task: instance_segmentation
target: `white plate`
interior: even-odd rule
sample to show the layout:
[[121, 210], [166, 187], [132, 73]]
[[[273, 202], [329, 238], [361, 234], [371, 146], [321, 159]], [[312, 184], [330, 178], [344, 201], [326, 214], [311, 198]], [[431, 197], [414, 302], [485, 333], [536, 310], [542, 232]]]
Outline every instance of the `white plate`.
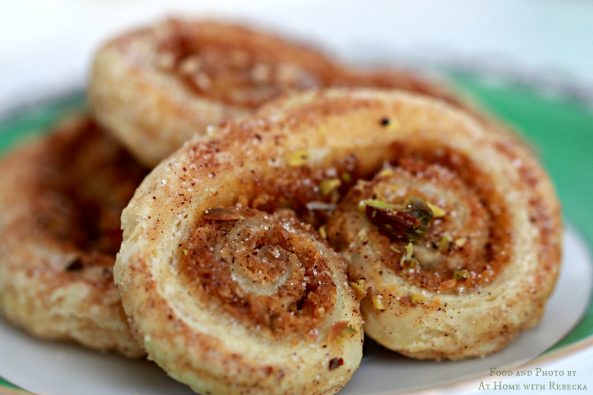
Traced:
[[[535, 329], [525, 333], [505, 350], [485, 358], [456, 362], [429, 362], [412, 360], [388, 351], [369, 341], [365, 348], [365, 355], [360, 368], [341, 394], [392, 394], [457, 382], [488, 374], [491, 367], [514, 367], [525, 363], [538, 356], [565, 336], [582, 316], [590, 300], [593, 274], [593, 266], [585, 244], [574, 231], [568, 229], [564, 236], [565, 250], [561, 275], [541, 324]], [[0, 375], [13, 383], [33, 392], [46, 395], [130, 395], [134, 394], [151, 395], [172, 395], [193, 394], [188, 388], [172, 380], [154, 364], [146, 361], [132, 361], [113, 355], [99, 354], [71, 344], [45, 342], [29, 337], [0, 320]]]

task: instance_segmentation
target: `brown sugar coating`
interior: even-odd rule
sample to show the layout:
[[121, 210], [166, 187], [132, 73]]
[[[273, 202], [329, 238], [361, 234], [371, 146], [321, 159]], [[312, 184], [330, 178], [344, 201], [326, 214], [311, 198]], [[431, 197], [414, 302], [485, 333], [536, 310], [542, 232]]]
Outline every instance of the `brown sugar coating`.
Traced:
[[336, 296], [336, 287], [331, 278], [327, 260], [308, 239], [300, 236], [311, 231], [294, 219], [264, 213], [253, 209], [229, 208], [209, 210], [179, 250], [180, 271], [189, 285], [188, 289], [192, 290], [238, 320], [243, 320], [282, 337], [301, 336], [316, 337], [318, 328], [332, 311]]
[[382, 70], [368, 71], [352, 69], [336, 63], [324, 54], [306, 46], [263, 32], [256, 31], [246, 27], [213, 22], [188, 22], [172, 18], [157, 28], [159, 59], [157, 63], [162, 71], [176, 75], [194, 94], [229, 105], [254, 110], [263, 104], [282, 95], [309, 89], [336, 86], [355, 86], [400, 89], [440, 98], [460, 107], [466, 106], [458, 98], [439, 85], [426, 81], [413, 74], [395, 70]]
[[94, 59], [89, 83], [89, 101], [99, 122], [115, 135], [142, 163], [153, 166], [178, 148], [195, 134], [208, 134], [208, 126], [251, 114], [276, 99], [309, 90], [336, 87], [369, 87], [407, 91], [437, 98], [486, 119], [473, 105], [442, 84], [424, 78], [416, 73], [402, 70], [355, 67], [343, 63], [329, 54], [284, 36], [241, 25], [211, 20], [168, 19], [159, 23], [122, 34], [110, 40], [97, 53]]
[[254, 109], [274, 98], [286, 93], [329, 85], [343, 74], [341, 70], [321, 54], [306, 47], [286, 42], [281, 39], [243, 27], [209, 22], [197, 23], [186, 23], [180, 20], [170, 20], [165, 26], [165, 33], [160, 36], [159, 48], [161, 55], [159, 62], [162, 70], [173, 73], [183, 80], [190, 89], [198, 95], [230, 105]]
[[328, 225], [329, 238], [340, 251], [349, 248], [352, 237], [363, 237], [359, 232], [361, 224], [366, 229], [364, 237], [377, 249], [373, 255], [361, 254], [363, 259], [381, 260], [384, 267], [389, 268], [412, 284], [432, 291], [447, 292], [470, 292], [474, 287], [490, 283], [507, 260], [509, 244], [508, 236], [504, 230], [508, 225], [508, 213], [501, 203], [497, 192], [490, 187], [489, 179], [459, 154], [443, 151], [411, 151], [395, 147], [397, 160], [389, 164], [370, 181], [361, 180], [352, 188], [333, 214]]
[[66, 250], [76, 251], [77, 255], [65, 270], [76, 272], [86, 266], [101, 265], [110, 271], [121, 242], [120, 215], [136, 188], [147, 172], [111, 137], [105, 134], [90, 118], [80, 120], [77, 133], [57, 133], [49, 137], [46, 148], [41, 154], [44, 165], [40, 170], [33, 184], [37, 216], [35, 218], [39, 227], [40, 235], [50, 240]]
[[[246, 387], [265, 382], [252, 374], [270, 365], [280, 366], [287, 379], [291, 372], [313, 372], [309, 378], [350, 372], [346, 348], [335, 350], [360, 333], [352, 319], [359, 305], [366, 335], [388, 348], [421, 359], [459, 359], [486, 355], [504, 347], [521, 332], [537, 324], [554, 284], [559, 263], [547, 268], [540, 251], [559, 251], [561, 236], [558, 204], [548, 178], [526, 148], [451, 105], [417, 95], [376, 90], [333, 89], [290, 95], [262, 107], [255, 116], [230, 121], [208, 128], [208, 139], [197, 137], [156, 168], [141, 186], [123, 215], [125, 235], [115, 268], [116, 280], [126, 309], [150, 356], [169, 372], [199, 391], [215, 386], [228, 393], [229, 375], [243, 379]], [[316, 248], [327, 256], [337, 297], [330, 312], [314, 298], [309, 305], [326, 315], [317, 338], [306, 337], [304, 332], [317, 327], [316, 316], [298, 317], [303, 297], [310, 298], [306, 283], [284, 292], [281, 285], [293, 274], [292, 252], [308, 267], [312, 255], [286, 241], [284, 230], [271, 225], [263, 232], [245, 232], [252, 218], [228, 209], [233, 206], [260, 210], [275, 221], [301, 220], [318, 231]], [[287, 327], [299, 332], [300, 338], [279, 336]], [[549, 223], [551, 239], [542, 238]], [[341, 251], [337, 256], [323, 238]], [[237, 355], [245, 358], [241, 364], [234, 362]], [[294, 350], [292, 345], [313, 342]], [[284, 266], [268, 265], [281, 259]], [[269, 393], [278, 387], [272, 382]], [[506, 141], [510, 149], [500, 149]]]

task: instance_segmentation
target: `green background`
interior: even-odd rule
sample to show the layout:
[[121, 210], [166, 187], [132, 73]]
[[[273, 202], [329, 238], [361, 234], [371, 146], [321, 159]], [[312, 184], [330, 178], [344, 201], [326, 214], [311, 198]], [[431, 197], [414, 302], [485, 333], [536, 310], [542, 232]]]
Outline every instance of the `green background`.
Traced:
[[[585, 238], [589, 246], [593, 246], [593, 208], [591, 202], [593, 198], [593, 108], [578, 101], [559, 96], [544, 95], [532, 87], [513, 84], [499, 83], [495, 84], [471, 74], [450, 73], [453, 84], [514, 127], [535, 147], [555, 183], [568, 222], [576, 227]], [[65, 114], [84, 108], [85, 102], [83, 94], [76, 93], [58, 98], [37, 106], [33, 106], [14, 112], [0, 121], [0, 154], [6, 151], [17, 141], [32, 135], [43, 133], [50, 125]], [[575, 343], [593, 334], [593, 307], [591, 302], [585, 316], [572, 332], [553, 347], [550, 351]], [[0, 386], [10, 384], [0, 378]]]

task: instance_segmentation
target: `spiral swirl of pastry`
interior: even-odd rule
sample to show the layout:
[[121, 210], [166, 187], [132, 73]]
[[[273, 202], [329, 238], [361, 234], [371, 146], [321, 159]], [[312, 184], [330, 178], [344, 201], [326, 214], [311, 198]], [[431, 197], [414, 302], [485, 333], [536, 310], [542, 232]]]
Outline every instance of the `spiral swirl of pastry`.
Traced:
[[320, 52], [270, 34], [231, 24], [212, 21], [189, 21], [172, 19], [151, 27], [137, 30], [120, 36], [107, 43], [96, 55], [91, 74], [89, 98], [98, 119], [142, 162], [149, 165], [155, 165], [193, 135], [205, 133], [207, 125], [215, 124], [222, 120], [251, 113], [269, 100], [288, 93], [314, 88], [334, 86], [369, 86], [402, 89], [438, 97], [460, 106], [461, 102], [439, 85], [425, 81], [408, 73], [393, 71], [368, 72], [350, 69], [337, 64]]
[[107, 351], [112, 350], [130, 357], [138, 357], [145, 354], [130, 332], [113, 279], [112, 269], [121, 240], [119, 215], [146, 172], [110, 137], [102, 132], [90, 118], [78, 117], [63, 122], [52, 134], [22, 146], [3, 159], [0, 165], [0, 310], [9, 321], [38, 337], [59, 340], [73, 340], [90, 348]]
[[[155, 219], [150, 230], [138, 223], [130, 227], [130, 215], [134, 208], [127, 210], [124, 218], [126, 237], [116, 268], [116, 276], [128, 315], [150, 357], [175, 378], [187, 384], [200, 393], [334, 393], [345, 384], [358, 366], [362, 355], [362, 325], [357, 304], [347, 283], [344, 260], [317, 237], [316, 233], [290, 215], [272, 214], [249, 208], [228, 205], [224, 200], [202, 201], [196, 193], [195, 200], [187, 196], [176, 202], [167, 202], [158, 191], [147, 202], [176, 208], [172, 211], [147, 207], [146, 214]], [[204, 209], [203, 203], [224, 205]], [[172, 226], [175, 232], [172, 236], [165, 231]], [[131, 204], [139, 204], [138, 196]], [[145, 238], [145, 230], [151, 235]]]
[[[366, 334], [389, 348], [417, 358], [454, 359], [486, 354], [502, 348], [520, 332], [537, 323], [557, 277], [561, 251], [561, 226], [558, 203], [549, 179], [528, 150], [503, 134], [490, 132], [485, 125], [446, 103], [402, 92], [338, 89], [294, 95], [267, 105], [252, 117], [214, 127], [212, 139], [195, 138], [156, 168], [145, 180], [123, 214], [124, 238], [115, 273], [126, 311], [150, 356], [176, 378], [201, 391], [298, 391], [315, 392], [297, 380], [317, 379], [318, 388], [337, 388], [328, 376], [356, 368], [359, 336], [340, 345], [340, 353], [326, 350], [327, 326], [356, 326], [355, 305], [346, 297], [337, 267], [324, 291], [323, 322], [312, 316], [295, 322], [299, 346], [294, 349], [274, 338], [275, 331], [293, 333], [293, 323], [272, 318], [286, 316], [307, 285], [269, 302], [259, 302], [271, 292], [279, 292], [298, 267], [307, 272], [307, 248], [295, 247], [283, 236], [286, 226], [263, 224], [294, 216], [318, 228], [349, 261], [349, 282], [361, 302]], [[328, 258], [328, 267], [340, 262], [322, 242], [307, 241]], [[298, 371], [285, 357], [304, 348], [308, 351], [297, 358]], [[221, 210], [235, 207], [248, 211], [239, 215]], [[345, 365], [330, 371], [331, 367], [341, 360]], [[269, 265], [276, 259], [284, 261], [285, 265]], [[258, 209], [269, 214], [249, 214]], [[306, 337], [318, 333], [317, 341]]]
[[[374, 162], [375, 170], [364, 174], [339, 202], [326, 225], [326, 232], [333, 246], [348, 258], [350, 284], [360, 296], [366, 334], [386, 347], [412, 357], [426, 359], [457, 359], [485, 355], [502, 348], [522, 331], [538, 324], [544, 305], [554, 286], [560, 262], [562, 228], [557, 200], [547, 176], [524, 145], [506, 134], [490, 132], [486, 125], [438, 103], [394, 94], [360, 95], [350, 105], [352, 109], [342, 122], [368, 135], [362, 143], [357, 132], [348, 132], [348, 141], [358, 141], [357, 155], [362, 165], [368, 160]], [[365, 143], [371, 146], [382, 140], [385, 147], [367, 157]], [[364, 120], [375, 130], [383, 128], [385, 136], [375, 137]], [[338, 108], [339, 98], [329, 95], [332, 99], [324, 98]]]
[[181, 255], [178, 259], [180, 272], [189, 292], [197, 291], [195, 297], [203, 299], [213, 298], [212, 303], [238, 320], [242, 320], [263, 331], [268, 330], [271, 335], [286, 339], [292, 337], [304, 337], [316, 338], [325, 318], [331, 314], [338, 293], [332, 277], [332, 268], [327, 260], [328, 251], [318, 243], [300, 223], [291, 218], [278, 218], [256, 210], [214, 208], [204, 212], [204, 224], [197, 227], [181, 248]]
[[[201, 393], [295, 393], [320, 394], [337, 392], [349, 380], [361, 361], [363, 329], [357, 301], [347, 282], [345, 260], [324, 242], [314, 229], [297, 218], [307, 202], [316, 200], [316, 186], [306, 168], [294, 169], [283, 178], [268, 149], [276, 149], [270, 133], [258, 133], [247, 124], [244, 134], [240, 125], [233, 126], [234, 135], [187, 145], [154, 169], [141, 185], [122, 216], [124, 239], [115, 267], [115, 276], [130, 323], [149, 356], [170, 375]], [[314, 178], [325, 177], [324, 169]]]

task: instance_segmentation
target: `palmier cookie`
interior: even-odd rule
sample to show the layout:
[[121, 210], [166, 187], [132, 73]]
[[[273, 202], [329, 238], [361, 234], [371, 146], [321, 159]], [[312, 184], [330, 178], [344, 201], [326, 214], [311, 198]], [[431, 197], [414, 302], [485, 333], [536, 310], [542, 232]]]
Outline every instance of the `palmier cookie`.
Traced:
[[[351, 162], [345, 157], [336, 162], [319, 157], [313, 166], [298, 153], [309, 139], [317, 145], [314, 129], [305, 132], [304, 125], [309, 125], [307, 112], [284, 114], [282, 105], [277, 116], [256, 117], [242, 122], [233, 122], [216, 130], [214, 138], [194, 140], [158, 165], [141, 185], [122, 216], [124, 239], [115, 267], [115, 276], [125, 309], [135, 333], [150, 357], [171, 376], [203, 394], [252, 393], [324, 394], [336, 392], [345, 385], [359, 365], [362, 354], [362, 323], [355, 298], [346, 278], [346, 263], [314, 229], [315, 215], [308, 211], [327, 197], [318, 191], [318, 183], [339, 171], [349, 169]], [[305, 123], [299, 128], [301, 117]]]
[[374, 72], [353, 69], [338, 64], [319, 51], [271, 34], [224, 22], [171, 19], [157, 25], [136, 30], [116, 37], [104, 45], [95, 56], [90, 79], [89, 98], [96, 117], [143, 163], [153, 166], [195, 134], [205, 134], [207, 125], [251, 113], [268, 101], [284, 94], [315, 88], [334, 86], [367, 86], [406, 90], [437, 97], [466, 108], [471, 107], [440, 86], [406, 72], [385, 70]]
[[90, 118], [82, 116], [65, 120], [49, 135], [41, 137], [16, 149], [0, 162], [0, 310], [8, 321], [41, 338], [59, 340], [73, 340], [90, 348], [107, 351], [111, 350], [130, 357], [142, 356], [144, 352], [131, 334], [112, 275], [112, 267], [121, 242], [120, 213], [146, 172], [123, 149], [113, 138], [106, 134]]
[[[340, 89], [296, 95], [266, 105], [255, 116], [214, 127], [212, 141], [195, 139], [162, 164], [150, 175], [124, 214], [125, 235], [122, 254], [116, 266], [125, 307], [153, 351], [156, 360], [168, 361], [161, 354], [172, 345], [152, 336], [154, 321], [166, 323], [164, 311], [149, 320], [141, 318], [156, 305], [171, 314], [171, 325], [195, 325], [183, 303], [174, 306], [166, 299], [192, 287], [180, 281], [170, 288], [162, 278], [183, 278], [177, 250], [182, 249], [208, 208], [247, 207], [278, 215], [286, 210], [315, 227], [349, 260], [349, 282], [361, 301], [366, 333], [384, 346], [415, 358], [454, 359], [485, 355], [503, 348], [522, 331], [537, 325], [556, 280], [560, 264], [562, 228], [559, 205], [548, 177], [527, 148], [504, 134], [492, 133], [483, 123], [444, 102], [402, 92]], [[167, 365], [166, 369], [189, 383], [193, 382], [184, 366]]]

